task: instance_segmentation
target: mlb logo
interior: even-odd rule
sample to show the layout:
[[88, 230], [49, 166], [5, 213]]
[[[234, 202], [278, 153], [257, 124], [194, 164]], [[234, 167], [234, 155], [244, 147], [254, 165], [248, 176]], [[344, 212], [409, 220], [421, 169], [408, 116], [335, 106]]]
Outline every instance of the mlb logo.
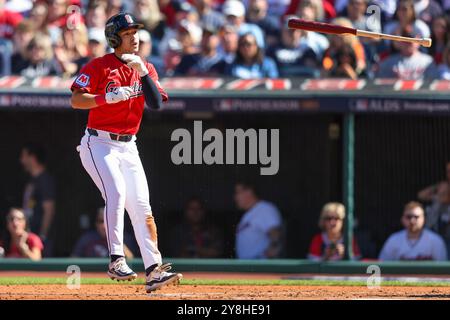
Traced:
[[90, 77], [88, 75], [84, 74], [80, 74], [77, 78], [75, 82], [77, 84], [81, 87], [84, 87], [88, 85], [89, 83]]
[[125, 15], [125, 18], [128, 23], [130, 23], [130, 24], [134, 22], [131, 16], [129, 15]]

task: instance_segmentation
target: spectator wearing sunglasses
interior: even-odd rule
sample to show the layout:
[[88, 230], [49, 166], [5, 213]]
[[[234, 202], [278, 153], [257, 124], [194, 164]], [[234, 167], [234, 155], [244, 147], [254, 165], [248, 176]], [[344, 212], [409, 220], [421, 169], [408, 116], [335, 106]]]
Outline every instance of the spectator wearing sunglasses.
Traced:
[[[308, 259], [315, 261], [331, 261], [342, 260], [344, 257], [345, 248], [344, 243], [344, 239], [342, 233], [345, 216], [345, 208], [343, 204], [336, 202], [329, 202], [323, 206], [319, 220], [319, 228], [323, 231], [313, 237], [309, 250]], [[353, 253], [354, 259], [359, 259], [361, 255], [357, 244], [355, 240], [353, 240]]]
[[256, 38], [251, 32], [240, 36], [238, 43], [238, 48], [234, 62], [225, 68], [225, 73], [230, 76], [245, 79], [278, 78], [278, 69], [273, 59], [266, 57], [262, 49], [257, 44]]
[[[342, 231], [343, 231], [343, 222], [345, 218], [345, 208], [343, 204], [335, 202], [332, 202], [325, 204], [321, 212], [319, 220], [319, 227], [322, 232], [314, 236], [311, 242], [308, 257], [308, 259], [315, 261], [331, 261], [342, 260], [344, 257], [345, 249]], [[353, 240], [353, 253], [354, 259], [360, 259], [360, 250], [355, 240]]]
[[379, 260], [390, 261], [422, 261], [427, 260], [442, 261], [447, 260], [447, 252], [445, 244], [442, 238], [436, 233], [425, 228], [425, 217], [424, 210], [421, 204], [417, 202], [410, 202], [405, 205], [401, 221], [404, 227], [404, 230], [392, 234], [385, 243], [379, 256]]

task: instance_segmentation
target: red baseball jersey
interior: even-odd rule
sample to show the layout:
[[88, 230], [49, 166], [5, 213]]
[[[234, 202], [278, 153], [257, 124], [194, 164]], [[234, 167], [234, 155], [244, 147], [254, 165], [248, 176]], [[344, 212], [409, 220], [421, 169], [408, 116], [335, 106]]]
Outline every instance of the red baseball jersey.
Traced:
[[[123, 101], [113, 104], [106, 104], [89, 110], [88, 127], [118, 134], [136, 134], [139, 129], [143, 113], [145, 102], [141, 80], [138, 72], [128, 66], [113, 53], [92, 60], [81, 69], [79, 74], [71, 86], [71, 90], [78, 89], [91, 94], [105, 94], [112, 91], [116, 88], [121, 87], [128, 86], [132, 88], [133, 92], [129, 100]], [[161, 86], [158, 80], [158, 76], [154, 67], [151, 63], [145, 62], [149, 75], [155, 83], [162, 96], [163, 101], [168, 101], [168, 95]]]
[[[44, 246], [40, 238], [36, 234], [32, 233], [28, 233], [28, 236], [26, 242], [30, 250], [34, 250], [36, 248], [40, 250], [41, 251], [43, 250]], [[18, 247], [13, 243], [11, 243], [9, 248], [4, 248], [6, 252], [5, 256], [8, 258], [21, 258], [23, 257]]]

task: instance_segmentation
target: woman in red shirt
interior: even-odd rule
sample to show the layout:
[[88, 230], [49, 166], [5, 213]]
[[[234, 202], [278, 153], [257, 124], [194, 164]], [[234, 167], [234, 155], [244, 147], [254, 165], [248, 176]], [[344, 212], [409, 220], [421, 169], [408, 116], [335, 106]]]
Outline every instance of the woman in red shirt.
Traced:
[[[340, 203], [332, 202], [325, 204], [322, 210], [319, 221], [319, 226], [322, 232], [318, 234], [312, 239], [308, 256], [308, 259], [316, 261], [328, 261], [343, 260], [345, 248], [342, 233], [343, 225], [343, 221], [345, 217], [345, 207]], [[355, 259], [360, 259], [360, 254], [359, 249], [356, 242], [353, 240], [353, 254]]]
[[41, 239], [35, 234], [27, 232], [27, 224], [24, 212], [20, 209], [12, 208], [7, 216], [7, 227], [8, 233], [5, 240], [2, 245], [5, 251], [5, 257], [10, 258], [27, 258], [33, 260], [40, 260], [42, 256], [43, 245]]

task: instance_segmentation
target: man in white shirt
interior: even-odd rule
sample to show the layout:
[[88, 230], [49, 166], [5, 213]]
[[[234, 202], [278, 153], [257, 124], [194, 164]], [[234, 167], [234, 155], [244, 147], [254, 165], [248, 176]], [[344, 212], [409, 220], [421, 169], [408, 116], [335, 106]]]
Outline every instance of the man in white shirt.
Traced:
[[245, 211], [237, 227], [236, 236], [236, 254], [238, 259], [262, 259], [275, 258], [279, 257], [282, 250], [282, 219], [277, 207], [273, 204], [264, 200], [260, 200], [255, 190], [255, 187], [248, 183], [240, 182], [235, 185], [235, 201], [238, 208]]
[[443, 240], [439, 235], [429, 230], [424, 228], [425, 220], [424, 210], [421, 204], [417, 202], [410, 202], [405, 206], [402, 218], [402, 223], [405, 229], [391, 235], [385, 243], [379, 256], [379, 260], [394, 260], [419, 261], [427, 260], [442, 261], [447, 260], [447, 251]]
[[[436, 75], [436, 67], [431, 56], [427, 54], [423, 53], [419, 50], [419, 45], [415, 43], [400, 42], [396, 42], [395, 47], [399, 48], [399, 53], [390, 56], [380, 63], [379, 69], [377, 75], [378, 78], [394, 78], [404, 80], [418, 80], [430, 78], [434, 78]], [[407, 37], [414, 37], [414, 33], [409, 33], [405, 31], [400, 35]]]

